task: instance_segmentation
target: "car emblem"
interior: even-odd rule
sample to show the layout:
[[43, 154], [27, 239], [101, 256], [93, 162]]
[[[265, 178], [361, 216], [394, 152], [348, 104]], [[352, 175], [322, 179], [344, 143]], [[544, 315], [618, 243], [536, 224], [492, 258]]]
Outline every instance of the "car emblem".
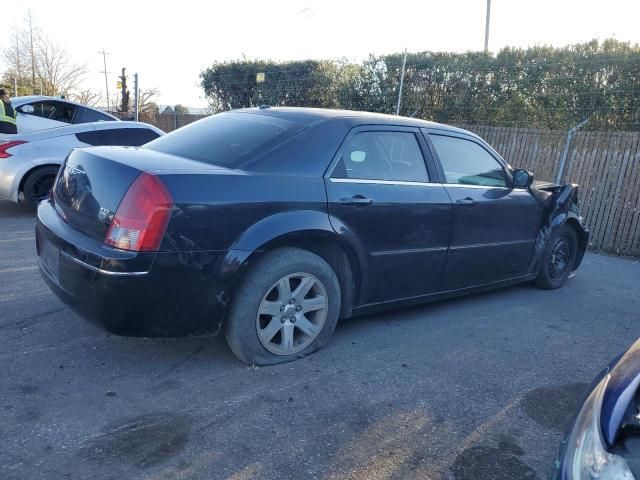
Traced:
[[98, 215], [98, 220], [103, 221], [107, 220], [111, 221], [112, 217], [113, 216], [111, 212], [108, 208], [100, 207]]

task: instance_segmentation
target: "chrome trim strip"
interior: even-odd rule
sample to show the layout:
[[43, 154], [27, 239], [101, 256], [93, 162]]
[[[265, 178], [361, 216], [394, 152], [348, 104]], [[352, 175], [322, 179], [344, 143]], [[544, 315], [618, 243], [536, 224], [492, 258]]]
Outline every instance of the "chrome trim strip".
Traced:
[[512, 245], [525, 244], [533, 244], [536, 240], [514, 240], [516, 241], [498, 242], [488, 243], [467, 245], [453, 246], [449, 247], [449, 250], [460, 250], [476, 248], [491, 247], [495, 247]]
[[370, 256], [383, 256], [392, 255], [409, 254], [422, 253], [447, 251], [448, 247], [432, 247], [430, 248], [410, 249], [404, 250], [400, 250], [380, 251], [370, 252]]
[[117, 272], [105, 270], [91, 265], [84, 262], [78, 259], [63, 251], [59, 251], [62, 255], [76, 263], [84, 267], [101, 274], [113, 276], [140, 276], [145, 275], [149, 273], [148, 271], [139, 272]]
[[341, 178], [329, 178], [330, 181], [334, 183], [343, 183], [366, 184], [395, 185], [423, 186], [439, 186], [442, 185], [438, 183], [434, 183], [407, 181], [402, 181], [380, 180], [359, 179]]
[[438, 186], [464, 188], [485, 189], [499, 189], [508, 190], [513, 189], [510, 187], [472, 185], [447, 183], [408, 181], [378, 180], [342, 178], [328, 178], [333, 183], [342, 183], [365, 184], [395, 185], [424, 186]]
[[464, 188], [486, 189], [498, 189], [509, 190], [512, 188], [510, 187], [491, 186], [473, 185], [459, 184], [447, 183], [441, 184], [447, 188], [451, 187]]

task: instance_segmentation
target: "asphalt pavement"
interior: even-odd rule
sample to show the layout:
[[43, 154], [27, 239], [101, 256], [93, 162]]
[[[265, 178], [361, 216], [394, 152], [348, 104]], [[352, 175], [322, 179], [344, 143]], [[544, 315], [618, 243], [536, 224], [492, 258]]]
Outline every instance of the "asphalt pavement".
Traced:
[[479, 295], [343, 321], [328, 346], [308, 358], [282, 366], [251, 368], [235, 359], [221, 338], [139, 339], [110, 336], [71, 313], [45, 286], [36, 268], [33, 213], [0, 201], [0, 479], [154, 479], [443, 479], [447, 480], [544, 479], [563, 431], [585, 386], [603, 366], [640, 336], [640, 262], [588, 253], [580, 270], [562, 290], [546, 291], [523, 285]]

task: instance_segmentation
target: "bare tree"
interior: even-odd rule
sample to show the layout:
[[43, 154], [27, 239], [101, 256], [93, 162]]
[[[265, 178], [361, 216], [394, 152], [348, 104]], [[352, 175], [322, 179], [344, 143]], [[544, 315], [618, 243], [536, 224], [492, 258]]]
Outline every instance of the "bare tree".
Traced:
[[94, 107], [100, 105], [102, 98], [102, 94], [94, 90], [88, 89], [80, 90], [74, 92], [69, 95], [70, 100], [74, 101], [81, 104]]
[[156, 97], [160, 94], [158, 87], [147, 89], [140, 92], [139, 97], [139, 112], [147, 114], [152, 116], [159, 114], [159, 108], [155, 101]]
[[59, 94], [70, 94], [77, 89], [80, 83], [86, 75], [88, 70], [86, 65], [75, 63], [64, 47], [55, 43], [39, 30], [30, 11], [25, 21], [26, 27], [22, 30], [16, 29], [12, 32], [10, 45], [1, 50], [0, 54], [8, 67], [3, 76], [3, 82], [12, 84], [14, 79], [18, 82], [19, 89], [23, 94], [38, 93], [50, 95]]
[[38, 43], [38, 60], [36, 64], [37, 76], [43, 80], [43, 94], [49, 95], [62, 94], [68, 95], [77, 88], [87, 74], [88, 69], [86, 64], [74, 64], [68, 53], [64, 48], [44, 37], [40, 37]]

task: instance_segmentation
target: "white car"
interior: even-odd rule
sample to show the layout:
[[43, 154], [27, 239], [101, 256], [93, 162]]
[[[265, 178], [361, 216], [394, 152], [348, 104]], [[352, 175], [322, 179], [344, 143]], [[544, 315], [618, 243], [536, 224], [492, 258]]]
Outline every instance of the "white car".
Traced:
[[48, 196], [59, 167], [74, 148], [103, 145], [126, 146], [140, 146], [165, 134], [159, 128], [143, 123], [124, 121], [105, 121], [47, 129], [25, 134], [0, 134], [0, 197], [15, 202], [23, 201], [31, 207], [35, 207], [39, 202]]
[[11, 103], [17, 114], [16, 120], [18, 134], [26, 133], [75, 124], [81, 124], [102, 121], [119, 121], [117, 117], [93, 108], [78, 104], [59, 97], [41, 96], [23, 96], [11, 98]]

